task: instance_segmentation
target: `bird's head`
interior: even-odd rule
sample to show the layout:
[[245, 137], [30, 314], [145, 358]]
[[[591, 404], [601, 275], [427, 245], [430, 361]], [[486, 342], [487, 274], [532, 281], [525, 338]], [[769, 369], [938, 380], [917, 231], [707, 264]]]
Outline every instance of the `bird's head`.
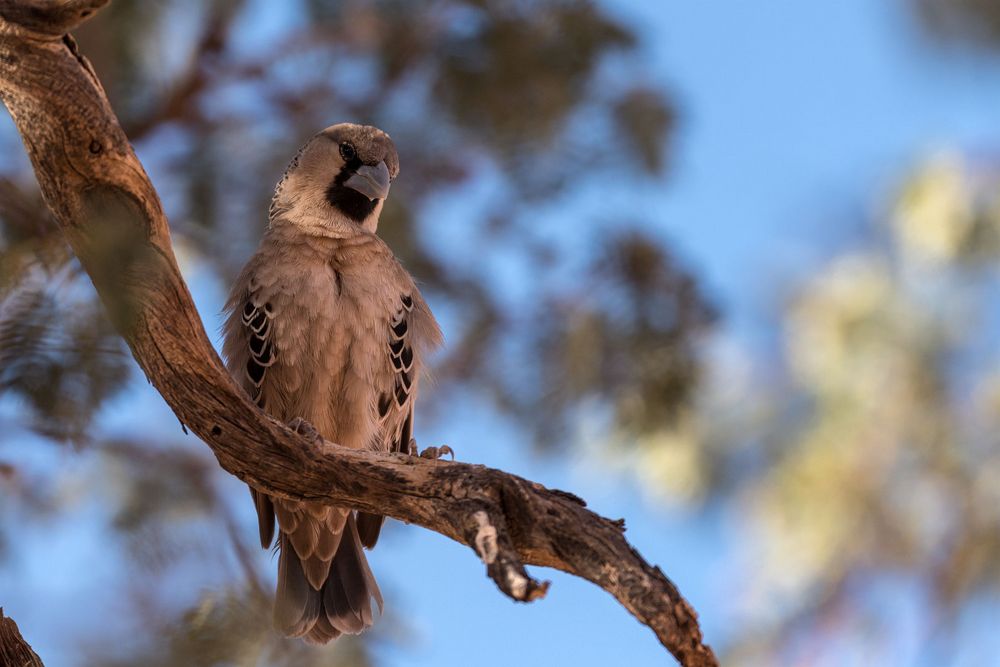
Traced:
[[399, 163], [395, 145], [386, 133], [372, 126], [341, 123], [326, 128], [308, 141], [292, 161], [276, 188], [270, 211], [271, 224], [279, 217], [293, 223], [311, 227], [322, 226], [329, 232], [348, 234], [361, 228], [373, 233], [392, 181], [398, 175]]

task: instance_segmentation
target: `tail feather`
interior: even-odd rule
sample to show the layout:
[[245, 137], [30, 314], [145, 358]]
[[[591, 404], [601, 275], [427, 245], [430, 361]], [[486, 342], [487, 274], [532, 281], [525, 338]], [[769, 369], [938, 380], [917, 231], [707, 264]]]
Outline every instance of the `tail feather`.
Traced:
[[368, 566], [367, 561], [362, 549], [353, 513], [348, 519], [344, 537], [341, 542], [332, 564], [330, 576], [323, 589], [323, 605], [327, 618], [332, 626], [343, 633], [358, 634], [374, 623], [371, 600], [374, 596], [381, 614], [383, 607], [383, 599], [378, 586]]
[[318, 588], [309, 582], [314, 578], [308, 576], [314, 556], [303, 561], [298, 555], [290, 536], [280, 531], [279, 544], [280, 549], [278, 581], [274, 611], [274, 623], [276, 628], [288, 637], [301, 637], [312, 644], [325, 644], [342, 634], [359, 634], [375, 623], [371, 602], [373, 597], [381, 614], [383, 607], [383, 598], [363, 552], [354, 513], [349, 512], [332, 562], [327, 564], [328, 575]]
[[323, 645], [328, 643], [342, 634], [339, 630], [333, 628], [326, 617], [325, 613], [321, 613], [315, 624], [303, 637], [304, 641], [310, 644], [317, 645]]
[[292, 548], [299, 559], [306, 577], [313, 589], [320, 591], [329, 575], [331, 563], [344, 533], [345, 523], [350, 510], [313, 503], [290, 503], [286, 501], [277, 501], [274, 506], [280, 510], [279, 520], [284, 521], [283, 517], [291, 519], [292, 526], [288, 527], [286, 523], [280, 523], [281, 532], [287, 536]]
[[327, 530], [322, 531], [316, 546], [315, 555], [320, 559], [328, 562], [332, 560], [338, 548], [344, 533], [344, 527], [346, 519], [346, 512], [342, 513], [338, 508], [331, 508], [331, 512], [329, 517], [327, 517]]
[[361, 541], [365, 548], [372, 549], [377, 542], [385, 517], [381, 515], [370, 514], [365, 512], [359, 512], [357, 518], [357, 523], [358, 531]]
[[298, 637], [305, 634], [314, 626], [322, 611], [322, 601], [319, 593], [309, 583], [302, 568], [302, 564], [285, 533], [280, 533], [279, 546], [280, 551], [277, 588], [273, 616], [274, 626], [286, 636]]
[[252, 487], [248, 487], [250, 491], [258, 516], [258, 524], [260, 541], [262, 549], [269, 549], [274, 539], [275, 517], [273, 504], [269, 496], [263, 493], [258, 491]]

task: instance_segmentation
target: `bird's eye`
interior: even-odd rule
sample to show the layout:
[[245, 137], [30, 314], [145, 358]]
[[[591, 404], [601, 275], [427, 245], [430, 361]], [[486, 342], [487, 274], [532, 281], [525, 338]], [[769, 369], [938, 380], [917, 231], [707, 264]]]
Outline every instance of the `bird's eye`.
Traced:
[[343, 159], [348, 162], [354, 159], [357, 155], [355, 147], [351, 143], [347, 142], [340, 143], [340, 153]]

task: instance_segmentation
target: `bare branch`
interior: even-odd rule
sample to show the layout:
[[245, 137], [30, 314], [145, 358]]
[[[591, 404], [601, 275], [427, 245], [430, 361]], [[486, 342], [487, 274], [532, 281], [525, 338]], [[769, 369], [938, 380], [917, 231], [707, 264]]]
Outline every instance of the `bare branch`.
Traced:
[[93, 72], [70, 38], [56, 36], [57, 27], [72, 24], [60, 12], [50, 11], [54, 26], [41, 25], [36, 5], [0, 1], [0, 97], [15, 120], [47, 202], [141, 368], [179, 418], [213, 450], [222, 468], [274, 496], [344, 505], [423, 526], [472, 547], [501, 591], [516, 600], [529, 601], [544, 596], [547, 586], [528, 575], [525, 563], [551, 567], [588, 579], [615, 596], [633, 615], [651, 628], [664, 646], [686, 667], [718, 665], [710, 648], [703, 643], [695, 612], [658, 568], [651, 566], [625, 541], [623, 525], [588, 511], [579, 498], [485, 466], [342, 448], [327, 442], [317, 447], [258, 410], [234, 384], [210, 345], [172, 252], [168, 226], [157, 194], [133, 152]]
[[4, 616], [2, 607], [0, 607], [0, 665], [22, 667], [44, 667], [42, 661], [23, 638], [15, 622], [10, 618]]

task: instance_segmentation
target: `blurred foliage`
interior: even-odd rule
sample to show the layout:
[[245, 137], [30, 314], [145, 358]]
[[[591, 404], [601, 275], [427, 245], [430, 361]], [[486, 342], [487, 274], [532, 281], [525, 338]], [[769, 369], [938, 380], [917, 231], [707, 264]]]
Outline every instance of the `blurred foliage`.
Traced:
[[[705, 394], [716, 396], [715, 411], [702, 413], [685, 436], [698, 441], [710, 465], [726, 466], [726, 458], [746, 462], [745, 442], [757, 451], [758, 466], [743, 466], [743, 476], [729, 480], [747, 542], [752, 545], [754, 578], [745, 582], [744, 628], [728, 659], [740, 665], [811, 664], [810, 652], [848, 636], [870, 655], [890, 654], [895, 628], [891, 617], [875, 610], [874, 585], [889, 573], [912, 578], [926, 595], [925, 608], [941, 628], [952, 628], [973, 597], [1000, 592], [1000, 542], [997, 538], [1000, 479], [1000, 348], [996, 344], [1000, 324], [991, 305], [999, 294], [1000, 170], [945, 154], [932, 158], [907, 178], [884, 222], [862, 248], [845, 251], [799, 286], [784, 315], [785, 345], [779, 378], [773, 369], [755, 368], [738, 391], [709, 382]], [[737, 412], [725, 406], [734, 401], [754, 403]], [[709, 372], [731, 386], [735, 376]]]
[[617, 104], [615, 110], [617, 124], [625, 134], [629, 144], [641, 157], [644, 167], [651, 173], [660, 173], [664, 170], [669, 151], [664, 150], [663, 142], [670, 135], [675, 123], [674, 111], [658, 91], [640, 88], [636, 88], [624, 96]]
[[947, 39], [973, 42], [994, 47], [1000, 45], [1000, 6], [993, 0], [911, 0], [924, 24], [936, 35]]
[[128, 364], [119, 342], [92, 300], [59, 303], [46, 284], [22, 287], [6, 298], [0, 306], [0, 392], [8, 392], [22, 399], [28, 409], [25, 417], [36, 431], [52, 438], [82, 442], [94, 412], [127, 378]]
[[[660, 245], [646, 235], [633, 230], [605, 241], [604, 252], [590, 263], [574, 293], [558, 295], [541, 304], [531, 320], [551, 319], [549, 327], [538, 327], [537, 358], [532, 366], [539, 372], [533, 383], [518, 382], [518, 374], [511, 376], [521, 391], [510, 390], [521, 402], [516, 406], [524, 424], [537, 421], [537, 430], [547, 442], [566, 439], [559, 419], [577, 419], [573, 405], [610, 401], [615, 431], [622, 436], [656, 433], [675, 422], [677, 411], [691, 402], [693, 388], [698, 385], [698, 355], [693, 343], [714, 322], [715, 312], [704, 303], [692, 278], [678, 266]], [[496, 377], [503, 377], [498, 367]]]
[[[699, 379], [697, 342], [716, 317], [695, 280], [642, 218], [567, 221], [541, 213], [611, 179], [663, 179], [675, 112], [665, 91], [633, 72], [636, 37], [597, 3], [560, 0], [452, 0], [420, 4], [401, 0], [275, 3], [115, 0], [76, 34], [165, 202], [179, 255], [186, 268], [209, 266], [226, 285], [263, 232], [271, 189], [298, 146], [311, 134], [339, 120], [373, 123], [390, 131], [404, 159], [379, 231], [420, 281], [437, 311], [446, 314], [455, 333], [436, 367], [436, 389], [425, 394], [430, 403], [456, 391], [475, 390], [520, 424], [541, 448], [565, 448], [579, 441], [578, 416], [599, 404], [608, 416], [605, 432], [624, 444], [668, 429], [693, 399]], [[130, 577], [129, 594], [141, 640], [132, 648], [99, 641], [87, 652], [93, 665], [368, 664], [363, 644], [341, 641], [331, 654], [276, 640], [267, 630], [269, 601], [250, 557], [240, 557], [244, 582], [219, 584], [183, 610], [167, 603], [169, 583], [196, 555], [211, 560], [222, 527], [238, 555], [247, 551], [214, 487], [220, 472], [212, 460], [177, 443], [135, 442], [91, 432], [97, 414], [128, 382], [131, 365], [92, 291], [41, 201], [30, 174], [0, 162], [0, 407], [13, 404], [17, 428], [90, 447], [99, 464], [100, 489], [114, 543], [143, 576]], [[494, 184], [462, 223], [468, 252], [437, 242], [451, 232], [427, 214], [429, 204], [486, 178]], [[528, 301], [510, 299], [494, 268], [501, 261], [518, 265], [531, 293]], [[32, 504], [19, 481], [29, 476], [12, 465], [0, 488], [23, 511]], [[564, 244], [583, 229], [597, 229], [589, 257]], [[487, 249], [482, 261], [469, 261], [472, 248]], [[38, 502], [56, 515], [67, 506]]]
[[204, 593], [195, 606], [183, 613], [179, 618], [160, 628], [154, 628], [152, 634], [160, 639], [153, 647], [145, 651], [140, 650], [118, 659], [99, 659], [84, 663], [90, 667], [127, 667], [137, 665], [152, 667], [167, 667], [177, 665], [200, 667], [271, 665], [275, 667], [367, 667], [371, 664], [363, 641], [355, 637], [342, 638], [328, 647], [316, 648], [300, 642], [288, 642], [271, 631], [271, 597], [251, 588], [218, 590]]
[[150, 524], [166, 523], [171, 519], [206, 513], [213, 507], [215, 500], [211, 482], [214, 469], [206, 465], [204, 457], [185, 450], [160, 449], [152, 448], [150, 444], [117, 440], [102, 442], [101, 451], [108, 468], [108, 479], [115, 482], [106, 489], [115, 491], [113, 526], [126, 534], [130, 534]]
[[107, 323], [91, 290], [82, 287], [79, 271], [35, 185], [27, 186], [0, 174], [0, 395], [9, 394], [25, 406], [23, 421], [34, 430], [51, 438], [83, 443], [95, 411], [126, 382], [129, 366], [121, 340]]
[[[632, 45], [631, 36], [621, 27], [611, 22], [589, 3], [547, 2], [538, 6], [483, 2], [463, 20], [469, 24], [467, 30], [444, 41], [444, 56], [433, 91], [458, 123], [479, 135], [488, 136], [503, 156], [511, 160], [526, 152], [528, 157], [548, 148], [561, 130], [567, 116], [584, 97], [598, 60], [610, 48]], [[505, 8], [488, 21], [482, 9]]]

